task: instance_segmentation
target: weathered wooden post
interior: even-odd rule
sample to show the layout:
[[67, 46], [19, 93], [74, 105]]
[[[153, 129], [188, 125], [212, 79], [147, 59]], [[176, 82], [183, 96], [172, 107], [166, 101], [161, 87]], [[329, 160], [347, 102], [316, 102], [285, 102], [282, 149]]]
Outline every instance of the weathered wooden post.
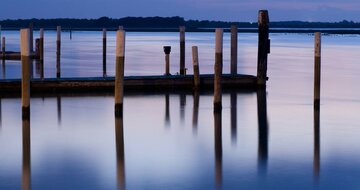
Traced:
[[180, 75], [185, 75], [185, 26], [181, 26], [179, 27], [180, 31]]
[[42, 27], [40, 30], [40, 46], [39, 51], [40, 67], [40, 76], [42, 80], [44, 77], [44, 30]]
[[222, 103], [221, 84], [221, 80], [223, 61], [223, 53], [222, 55], [223, 47], [223, 29], [217, 28], [216, 31], [216, 37], [215, 56], [214, 76], [214, 111], [217, 111], [222, 109]]
[[33, 50], [33, 40], [34, 42], [33, 37], [33, 23], [31, 23], [29, 24], [30, 34], [30, 51], [32, 54]]
[[266, 87], [266, 82], [268, 78], [267, 75], [267, 62], [268, 54], [270, 53], [270, 49], [269, 28], [269, 22], [268, 11], [266, 10], [260, 10], [258, 16], [258, 51], [257, 80], [257, 84], [261, 87]]
[[124, 86], [124, 70], [125, 50], [125, 31], [123, 30], [118, 30], [116, 36], [116, 67], [115, 88], [115, 116], [122, 115], [123, 111], [123, 98], [124, 94], [123, 90]]
[[2, 47], [2, 59], [5, 60], [6, 58], [6, 53], [5, 44], [6, 46], [5, 41], [5, 37], [2, 37], [2, 45], [1, 43]]
[[106, 28], [103, 28], [103, 77], [106, 77], [107, 73], [106, 75], [106, 63], [107, 49], [106, 45], [107, 47], [107, 32]]
[[317, 108], [320, 106], [320, 91], [321, 73], [321, 34], [320, 32], [316, 32], [315, 35], [315, 52], [314, 62], [315, 60], [314, 67], [314, 107]]
[[59, 78], [60, 78], [60, 63], [61, 47], [61, 26], [57, 26], [57, 39], [56, 43], [57, 45], [56, 58], [57, 56], [56, 61], [56, 77]]
[[168, 76], [170, 75], [170, 58], [171, 46], [164, 46], [163, 49], [164, 49], [165, 57], [166, 66], [165, 69], [165, 75]]
[[40, 40], [41, 39], [37, 38], [35, 40], [35, 59], [39, 59], [40, 57]]
[[236, 75], [237, 73], [237, 59], [238, 53], [237, 55], [238, 47], [238, 30], [237, 25], [232, 25], [231, 28], [231, 73], [232, 75]]
[[194, 74], [194, 86], [195, 88], [199, 88], [200, 84], [200, 80], [199, 67], [198, 52], [198, 48], [197, 46], [193, 46], [192, 49], [193, 66]]
[[30, 59], [31, 54], [30, 49], [30, 29], [21, 29], [20, 31], [21, 47], [21, 51], [22, 71], [22, 118], [25, 119], [30, 119], [30, 65], [31, 57]]

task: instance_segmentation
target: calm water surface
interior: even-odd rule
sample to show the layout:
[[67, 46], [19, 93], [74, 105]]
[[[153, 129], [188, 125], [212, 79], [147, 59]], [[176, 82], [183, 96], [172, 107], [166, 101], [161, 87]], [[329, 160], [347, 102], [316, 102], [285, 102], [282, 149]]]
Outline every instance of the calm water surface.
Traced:
[[[21, 101], [18, 97], [1, 99], [0, 130], [0, 189], [84, 189], [314, 189], [360, 189], [360, 118], [357, 113], [360, 108], [360, 87], [356, 84], [360, 79], [360, 35], [323, 35], [321, 107], [319, 112], [313, 110], [313, 36], [304, 34], [271, 34], [272, 46], [269, 58], [269, 82], [266, 90], [252, 93], [231, 92], [223, 94], [223, 109], [221, 115], [213, 113], [212, 94], [202, 93], [137, 94], [125, 96], [123, 118], [114, 118], [114, 101], [112, 95], [33, 97], [31, 101], [31, 123], [21, 121]], [[160, 75], [164, 73], [164, 54], [161, 46], [172, 45], [171, 74], [178, 72], [179, 54], [178, 33], [135, 33], [127, 33], [125, 75]], [[63, 33], [61, 76], [68, 77], [102, 76], [102, 32], [75, 32], [71, 41], [67, 32]], [[214, 33], [187, 33], [186, 63], [188, 73], [192, 73], [191, 58], [191, 45], [199, 45], [200, 73], [212, 73], [214, 61]], [[239, 73], [256, 74], [257, 34], [239, 34]], [[55, 32], [45, 32], [45, 77], [55, 77]], [[1, 78], [20, 78], [20, 61], [5, 61], [6, 69], [1, 71]], [[108, 75], [114, 75], [115, 32], [108, 32]], [[7, 38], [8, 50], [19, 51], [19, 32], [6, 31], [1, 34]], [[224, 34], [224, 72], [229, 72], [229, 34]], [[38, 76], [34, 63], [34, 77]]]

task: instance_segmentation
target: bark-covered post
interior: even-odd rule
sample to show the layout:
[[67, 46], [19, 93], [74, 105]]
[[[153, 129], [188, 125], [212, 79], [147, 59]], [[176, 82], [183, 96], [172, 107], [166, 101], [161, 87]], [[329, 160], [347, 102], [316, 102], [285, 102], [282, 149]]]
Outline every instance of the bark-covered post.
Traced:
[[320, 92], [321, 74], [321, 34], [320, 32], [316, 32], [315, 35], [315, 42], [314, 46], [315, 50], [314, 65], [314, 107], [317, 108], [319, 107], [320, 103]]
[[107, 49], [106, 45], [107, 47], [107, 32], [106, 28], [103, 28], [103, 77], [106, 77], [107, 73], [106, 75], [106, 63]]
[[125, 50], [125, 31], [123, 30], [118, 30], [116, 36], [116, 67], [115, 88], [115, 115], [117, 116], [122, 115], [123, 111], [123, 98], [124, 94], [123, 90], [124, 86], [124, 70]]
[[257, 79], [257, 83], [260, 87], [264, 87], [266, 86], [266, 82], [268, 78], [267, 75], [267, 62], [268, 54], [270, 53], [270, 49], [269, 28], [269, 22], [268, 11], [266, 10], [260, 10], [258, 16], [258, 52]]
[[22, 72], [22, 92], [21, 90], [22, 98], [22, 118], [25, 119], [30, 119], [30, 65], [31, 57], [30, 59], [31, 54], [30, 49], [30, 29], [21, 29], [20, 31], [21, 51]]
[[180, 75], [185, 75], [185, 26], [181, 26], [179, 27], [180, 33]]
[[223, 29], [216, 28], [216, 38], [215, 53], [215, 57], [214, 76], [214, 111], [217, 111], [222, 109], [222, 96], [221, 91], [222, 89], [221, 84], [223, 61]]
[[198, 52], [198, 48], [197, 46], [193, 46], [192, 49], [193, 66], [194, 74], [194, 86], [196, 89], [199, 88], [200, 84], [200, 80], [199, 67]]
[[165, 55], [165, 75], [168, 76], [170, 75], [170, 58], [171, 46], [164, 46], [163, 48]]
[[61, 26], [57, 26], [57, 38], [56, 42], [57, 46], [56, 57], [56, 77], [59, 78], [60, 78], [60, 63], [61, 47]]
[[237, 54], [238, 48], [238, 30], [237, 25], [232, 25], [231, 28], [231, 62], [231, 73], [232, 75], [236, 75], [237, 73], [237, 60], [238, 52]]

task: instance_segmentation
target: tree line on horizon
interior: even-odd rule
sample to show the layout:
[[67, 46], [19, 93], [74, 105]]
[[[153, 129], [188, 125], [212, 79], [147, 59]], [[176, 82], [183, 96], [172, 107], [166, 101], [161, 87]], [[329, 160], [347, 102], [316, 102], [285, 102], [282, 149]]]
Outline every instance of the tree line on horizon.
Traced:
[[[173, 17], [126, 17], [117, 19], [106, 17], [101, 17], [97, 19], [78, 19], [68, 18], [46, 19], [22, 19], [12, 20], [8, 19], [0, 21], [0, 25], [4, 28], [16, 29], [28, 27], [31, 22], [35, 28], [56, 28], [56, 26], [61, 26], [64, 28], [88, 29], [111, 28], [117, 28], [118, 26], [122, 26], [126, 28], [177, 28], [183, 25], [191, 29], [214, 28], [228, 28], [235, 24], [240, 28], [257, 28], [257, 22], [232, 22], [220, 21], [198, 20], [185, 20], [183, 17], [175, 16]], [[360, 23], [351, 21], [344, 20], [339, 22], [318, 22], [296, 21], [280, 21], [270, 22], [270, 28], [360, 28]]]

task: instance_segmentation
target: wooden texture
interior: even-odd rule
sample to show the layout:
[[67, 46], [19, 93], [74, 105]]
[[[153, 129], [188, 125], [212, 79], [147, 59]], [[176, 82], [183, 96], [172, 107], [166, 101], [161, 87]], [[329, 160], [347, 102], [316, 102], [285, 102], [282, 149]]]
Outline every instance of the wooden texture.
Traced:
[[315, 34], [314, 45], [314, 55], [315, 53], [314, 62], [314, 106], [316, 106], [320, 105], [320, 92], [321, 74], [321, 34], [320, 32], [316, 32]]
[[231, 70], [230, 73], [233, 74], [237, 74], [237, 67], [238, 45], [238, 29], [236, 25], [232, 25], [231, 28], [231, 56], [230, 54], [231, 62], [230, 60], [231, 66], [230, 65]]
[[266, 10], [260, 10], [258, 16], [258, 57], [257, 72], [258, 84], [265, 87], [266, 86], [266, 82], [268, 78], [267, 75], [267, 61], [268, 55], [270, 52], [269, 28], [269, 22], [268, 11]]
[[185, 46], [185, 26], [181, 26], [179, 27], [180, 33], [180, 75], [185, 75]]
[[215, 42], [216, 40], [215, 49], [215, 56], [214, 75], [214, 110], [218, 110], [222, 108], [222, 99], [221, 90], [222, 86], [221, 84], [223, 61], [223, 52], [222, 54], [223, 46], [223, 29], [216, 29], [216, 37]]
[[195, 88], [199, 88], [200, 84], [200, 78], [199, 65], [198, 52], [198, 48], [197, 46], [193, 46], [192, 49], [193, 68], [194, 70], [194, 86]]

